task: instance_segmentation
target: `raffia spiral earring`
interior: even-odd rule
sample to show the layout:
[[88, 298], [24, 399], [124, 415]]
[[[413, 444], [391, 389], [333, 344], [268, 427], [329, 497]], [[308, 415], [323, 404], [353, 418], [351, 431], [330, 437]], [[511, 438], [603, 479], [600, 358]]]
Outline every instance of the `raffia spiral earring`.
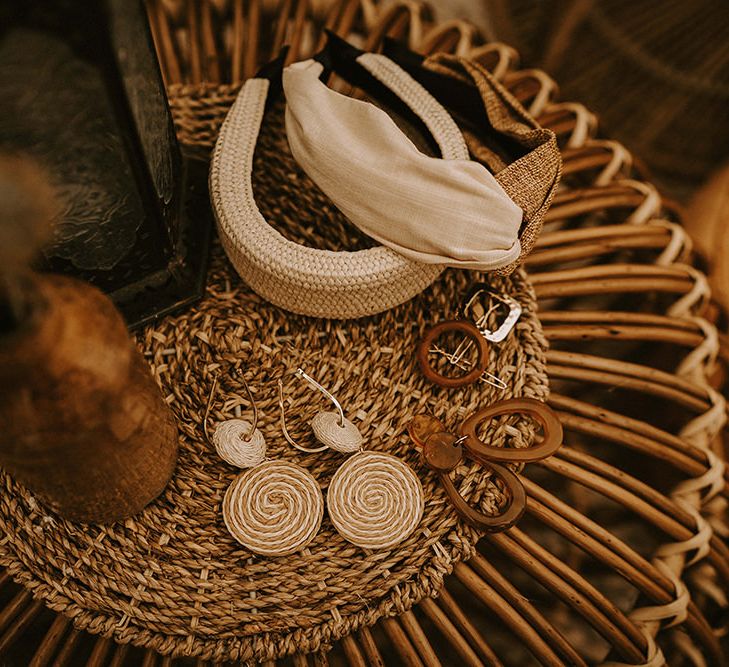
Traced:
[[217, 426], [211, 439], [208, 434], [208, 418], [218, 382], [215, 378], [204, 419], [204, 432], [222, 459], [234, 466], [247, 469], [232, 482], [225, 494], [222, 505], [223, 518], [227, 529], [233, 538], [254, 553], [264, 556], [285, 556], [304, 549], [318, 533], [323, 516], [324, 503], [322, 491], [313, 476], [302, 467], [286, 461], [266, 459], [266, 446], [264, 436], [257, 427], [258, 411], [250, 389], [238, 369], [239, 375], [253, 408], [253, 423], [239, 419], [226, 420]]
[[328, 512], [333, 525], [341, 536], [354, 545], [369, 549], [385, 549], [393, 547], [408, 538], [420, 523], [424, 509], [424, 494], [419, 480], [411, 468], [395, 456], [379, 452], [364, 451], [362, 447], [364, 439], [355, 425], [345, 417], [341, 405], [333, 395], [300, 368], [294, 373], [320, 392], [334, 404], [336, 412], [320, 411], [311, 422], [312, 429], [321, 446], [316, 448], [303, 447], [292, 438], [286, 427], [283, 382], [279, 379], [279, 398], [283, 434], [290, 444], [301, 451], [315, 453], [329, 449], [352, 455], [334, 474], [327, 493]]

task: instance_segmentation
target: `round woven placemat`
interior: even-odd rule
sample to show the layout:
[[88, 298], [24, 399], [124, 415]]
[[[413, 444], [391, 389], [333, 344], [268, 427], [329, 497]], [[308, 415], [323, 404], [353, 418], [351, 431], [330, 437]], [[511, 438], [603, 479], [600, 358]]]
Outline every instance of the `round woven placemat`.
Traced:
[[[523, 306], [523, 317], [505, 343], [491, 347], [490, 369], [508, 384], [505, 391], [481, 384], [453, 392], [428, 384], [416, 369], [415, 348], [427, 325], [453, 314], [471, 281], [485, 276], [447, 270], [435, 284], [416, 299], [382, 315], [344, 323], [294, 316], [266, 303], [241, 282], [221, 252], [215, 248], [206, 298], [186, 314], [164, 320], [140, 333], [139, 343], [177, 418], [180, 429], [180, 456], [175, 476], [161, 497], [135, 518], [109, 526], [84, 526], [62, 520], [4, 473], [0, 473], [3, 492], [0, 498], [0, 565], [52, 608], [71, 616], [78, 627], [158, 650], [217, 660], [266, 660], [299, 651], [316, 651], [363, 623], [371, 624], [384, 615], [400, 613], [437, 589], [456, 562], [472, 556], [478, 533], [458, 520], [436, 478], [423, 467], [404, 430], [411, 415], [430, 409], [451, 426], [474, 408], [511, 395], [546, 399], [545, 342], [535, 311], [535, 295], [521, 270], [509, 277], [486, 276], [495, 289], [512, 294]], [[223, 419], [252, 416], [245, 392], [232, 369], [241, 368], [259, 407], [259, 426], [268, 441], [268, 457], [298, 462], [315, 476], [324, 490], [345, 457], [335, 452], [304, 454], [287, 445], [280, 431], [276, 381], [283, 371], [300, 365], [334, 393], [365, 436], [365, 449], [393, 453], [411, 466], [421, 479], [426, 499], [423, 521], [407, 540], [388, 551], [369, 552], [348, 543], [335, 532], [326, 514], [320, 532], [304, 552], [277, 559], [254, 556], [227, 534], [220, 508], [226, 490], [239, 471], [219, 459], [203, 432], [203, 417], [215, 376], [220, 379], [209, 421], [211, 431]], [[265, 124], [256, 154], [254, 185], [260, 210], [290, 239], [326, 248], [356, 248], [367, 244], [295, 165], [288, 150], [278, 109]], [[320, 408], [331, 409], [305, 382], [286, 382], [287, 420], [292, 436], [305, 445], [314, 445], [308, 422]], [[505, 498], [481, 467], [466, 464], [458, 470], [457, 483], [467, 500], [492, 512]], [[484, 435], [494, 444], [525, 446], [534, 435], [532, 423], [514, 416], [491, 422]]]

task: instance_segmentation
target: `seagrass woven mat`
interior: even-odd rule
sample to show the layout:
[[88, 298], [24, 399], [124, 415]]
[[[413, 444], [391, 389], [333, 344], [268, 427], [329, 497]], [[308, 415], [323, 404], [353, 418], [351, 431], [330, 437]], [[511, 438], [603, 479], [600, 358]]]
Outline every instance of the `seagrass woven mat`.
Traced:
[[[133, 519], [107, 526], [80, 526], [57, 517], [5, 473], [0, 473], [3, 492], [0, 498], [0, 566], [54, 609], [73, 617], [76, 626], [167, 653], [187, 654], [215, 660], [266, 660], [292, 653], [318, 650], [364, 623], [371, 624], [384, 615], [399, 613], [436, 591], [455, 563], [472, 555], [478, 534], [457, 520], [436, 477], [425, 469], [406, 435], [406, 424], [413, 415], [429, 409], [451, 426], [477, 407], [511, 395], [546, 399], [545, 342], [535, 311], [535, 296], [521, 269], [510, 277], [488, 277], [495, 289], [513, 294], [525, 311], [507, 341], [491, 347], [490, 369], [508, 384], [506, 391], [484, 384], [456, 391], [439, 389], [423, 380], [415, 365], [415, 346], [429, 324], [453, 315], [470, 282], [485, 276], [448, 271], [427, 291], [410, 302], [379, 316], [344, 323], [293, 316], [263, 301], [241, 282], [219, 248], [215, 247], [206, 297], [193, 309], [149, 327], [139, 335], [139, 344], [179, 422], [180, 456], [175, 476], [162, 496]], [[366, 449], [393, 453], [414, 468], [423, 484], [426, 500], [424, 518], [415, 533], [394, 549], [369, 553], [344, 541], [325, 516], [320, 533], [304, 552], [281, 558], [256, 557], [228, 536], [220, 513], [224, 492], [240, 471], [220, 461], [203, 433], [203, 417], [215, 376], [220, 382], [210, 415], [209, 427], [237, 415], [250, 419], [252, 414], [245, 392], [233, 370], [240, 367], [256, 399], [269, 457], [296, 461], [314, 474], [324, 491], [344, 457], [334, 452], [306, 454], [290, 448], [280, 433], [277, 382], [283, 370], [301, 366], [333, 392], [364, 435]], [[289, 238], [322, 248], [353, 249], [367, 244], [303, 174], [289, 154], [279, 110], [266, 121], [256, 153], [254, 187], [261, 212]], [[306, 446], [315, 444], [307, 423], [319, 409], [332, 409], [306, 383], [287, 380], [287, 420], [293, 436]], [[471, 503], [493, 512], [505, 497], [479, 466], [464, 465], [456, 472], [459, 489]], [[534, 436], [533, 424], [513, 415], [491, 423], [483, 435], [496, 445], [526, 446]]]

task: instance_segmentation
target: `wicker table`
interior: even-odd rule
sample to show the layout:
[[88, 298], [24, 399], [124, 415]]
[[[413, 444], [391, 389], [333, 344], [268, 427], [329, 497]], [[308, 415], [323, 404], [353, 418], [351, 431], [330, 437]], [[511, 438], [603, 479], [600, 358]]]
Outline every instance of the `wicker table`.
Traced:
[[[718, 345], [716, 331], [703, 317], [709, 294], [705, 277], [691, 266], [691, 243], [654, 188], [634, 175], [629, 152], [614, 142], [596, 138], [596, 120], [582, 105], [556, 101], [557, 87], [543, 72], [518, 69], [515, 51], [501, 44], [480, 45], [477, 31], [462, 22], [432, 25], [427, 8], [412, 2], [377, 4], [356, 1], [339, 3], [328, 13], [311, 11], [306, 3], [284, 2], [270, 22], [256, 3], [184, 4], [150, 3], [150, 11], [180, 137], [187, 144], [207, 151], [240, 83], [286, 39], [299, 55], [315, 47], [322, 24], [375, 49], [385, 34], [403, 39], [420, 51], [444, 50], [469, 55], [489, 67], [543, 124], [558, 133], [564, 161], [564, 184], [548, 215], [546, 228], [527, 266], [540, 306], [540, 318], [551, 347], [547, 354], [552, 406], [558, 410], [566, 431], [565, 446], [557, 456], [528, 471], [529, 513], [517, 529], [484, 538], [468, 562], [455, 563], [438, 598], [424, 598], [415, 608], [366, 627], [336, 643], [330, 652], [294, 657], [294, 663], [379, 664], [380, 658], [412, 664], [527, 664], [531, 659], [546, 664], [601, 662], [660, 665], [679, 653], [701, 652], [710, 664], [719, 664], [723, 654], [713, 627], [729, 576], [729, 550], [711, 527], [720, 528], [727, 493], [722, 462], [712, 449], [725, 422], [725, 401], [706, 379], [713, 376]], [[22, 665], [34, 654], [33, 664], [168, 664], [173, 659], [75, 631], [66, 616], [52, 614], [4, 577], [1, 581], [6, 604], [0, 615], [0, 649]], [[228, 50], [214, 36], [233, 35]]]

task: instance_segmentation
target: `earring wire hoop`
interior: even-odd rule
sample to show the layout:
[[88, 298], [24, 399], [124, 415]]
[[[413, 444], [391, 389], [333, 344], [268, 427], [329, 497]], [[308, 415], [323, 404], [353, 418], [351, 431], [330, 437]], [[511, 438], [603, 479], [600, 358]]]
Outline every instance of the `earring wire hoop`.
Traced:
[[[249, 442], [256, 430], [258, 422], [258, 408], [249, 385], [243, 375], [242, 369], [238, 368], [234, 371], [240, 379], [245, 389], [249, 401], [253, 409], [253, 422], [251, 426], [250, 431], [245, 437], [241, 437], [242, 441]], [[219, 376], [217, 373], [214, 378], [212, 387], [209, 395], [203, 420], [203, 430], [207, 441], [211, 443], [208, 427], [208, 423], [213, 401], [219, 382]]]
[[[283, 434], [288, 443], [297, 449], [306, 453], [319, 453], [329, 448], [325, 445], [315, 448], [307, 448], [297, 443], [291, 436], [286, 425], [283, 389], [283, 382], [281, 378], [278, 380], [279, 394], [279, 403], [281, 415], [281, 426]], [[340, 427], [344, 428], [345, 419], [342, 407], [338, 401], [328, 390], [306, 373], [300, 367], [293, 374], [302, 379], [316, 389], [332, 402], [337, 409], [339, 416], [339, 423]]]

